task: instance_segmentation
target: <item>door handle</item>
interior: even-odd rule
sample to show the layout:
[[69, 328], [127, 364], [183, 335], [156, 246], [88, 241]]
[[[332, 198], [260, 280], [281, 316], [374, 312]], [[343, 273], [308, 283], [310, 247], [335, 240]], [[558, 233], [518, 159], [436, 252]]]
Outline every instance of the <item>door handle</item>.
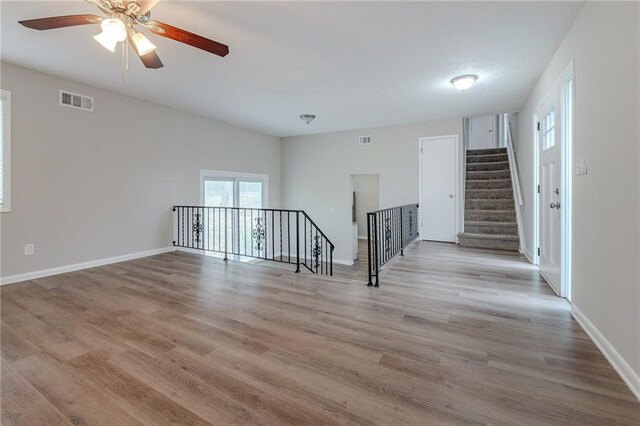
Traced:
[[449, 194], [449, 198], [454, 198], [454, 194]]
[[554, 209], [552, 208], [560, 209], [560, 203], [558, 202], [556, 203], [552, 203], [550, 204], [550, 208], [551, 208]]

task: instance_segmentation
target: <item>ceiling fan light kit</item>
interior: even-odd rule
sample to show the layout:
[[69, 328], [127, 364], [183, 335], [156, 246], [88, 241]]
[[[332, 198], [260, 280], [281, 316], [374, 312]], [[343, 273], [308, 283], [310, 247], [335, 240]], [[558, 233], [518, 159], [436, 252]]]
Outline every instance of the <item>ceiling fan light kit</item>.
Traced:
[[[229, 52], [228, 46], [176, 27], [157, 21], [150, 20], [150, 10], [157, 4], [159, 0], [85, 0], [91, 4], [96, 5], [106, 17], [88, 14], [60, 16], [19, 21], [22, 26], [40, 31], [82, 25], [100, 24], [102, 32], [93, 38], [109, 51], [114, 52], [119, 42], [123, 42], [123, 57], [127, 59], [126, 49], [128, 45], [132, 46], [146, 68], [157, 69], [165, 66], [155, 52], [156, 47], [137, 27], [147, 28], [151, 33], [183, 43], [222, 57], [226, 56]], [[125, 63], [124, 70], [129, 67]]]

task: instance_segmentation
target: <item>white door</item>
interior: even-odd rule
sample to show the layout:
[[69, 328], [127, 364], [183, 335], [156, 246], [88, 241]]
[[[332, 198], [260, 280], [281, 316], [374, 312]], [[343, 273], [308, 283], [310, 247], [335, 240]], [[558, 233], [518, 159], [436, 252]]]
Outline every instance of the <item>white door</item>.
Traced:
[[489, 116], [473, 117], [469, 119], [469, 149], [485, 149], [496, 148], [498, 145], [496, 126], [496, 115], [491, 115]]
[[421, 158], [422, 172], [421, 176], [422, 198], [420, 206], [422, 229], [421, 238], [425, 240], [455, 242], [456, 238], [456, 196], [457, 190], [456, 186], [457, 160], [457, 141], [455, 137], [443, 137], [441, 138], [430, 138], [421, 140]]
[[540, 121], [538, 134], [539, 138], [539, 190], [539, 242], [540, 248], [539, 267], [541, 273], [559, 295], [561, 291], [561, 232], [561, 182], [562, 170], [561, 166], [562, 142], [562, 132], [560, 94], [559, 85], [555, 86], [547, 99], [542, 105], [538, 113]]

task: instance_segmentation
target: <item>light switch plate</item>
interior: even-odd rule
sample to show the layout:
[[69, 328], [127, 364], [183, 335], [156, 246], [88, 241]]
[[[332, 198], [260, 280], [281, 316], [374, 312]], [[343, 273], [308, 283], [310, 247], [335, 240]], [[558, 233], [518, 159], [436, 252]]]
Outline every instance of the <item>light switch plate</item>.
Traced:
[[29, 243], [31, 244], [25, 244], [24, 249], [24, 254], [25, 256], [34, 255], [34, 253], [35, 247], [33, 243]]
[[576, 175], [586, 175], [588, 172], [588, 161], [587, 157], [581, 157], [577, 159], [576, 160]]

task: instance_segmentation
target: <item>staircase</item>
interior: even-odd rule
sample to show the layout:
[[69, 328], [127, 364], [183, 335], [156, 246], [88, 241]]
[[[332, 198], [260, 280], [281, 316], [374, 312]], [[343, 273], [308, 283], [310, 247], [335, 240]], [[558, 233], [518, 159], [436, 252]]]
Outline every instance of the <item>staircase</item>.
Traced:
[[466, 169], [465, 204], [465, 232], [458, 234], [460, 246], [519, 251], [519, 240], [513, 191], [507, 148], [496, 148], [494, 149], [467, 150]]

